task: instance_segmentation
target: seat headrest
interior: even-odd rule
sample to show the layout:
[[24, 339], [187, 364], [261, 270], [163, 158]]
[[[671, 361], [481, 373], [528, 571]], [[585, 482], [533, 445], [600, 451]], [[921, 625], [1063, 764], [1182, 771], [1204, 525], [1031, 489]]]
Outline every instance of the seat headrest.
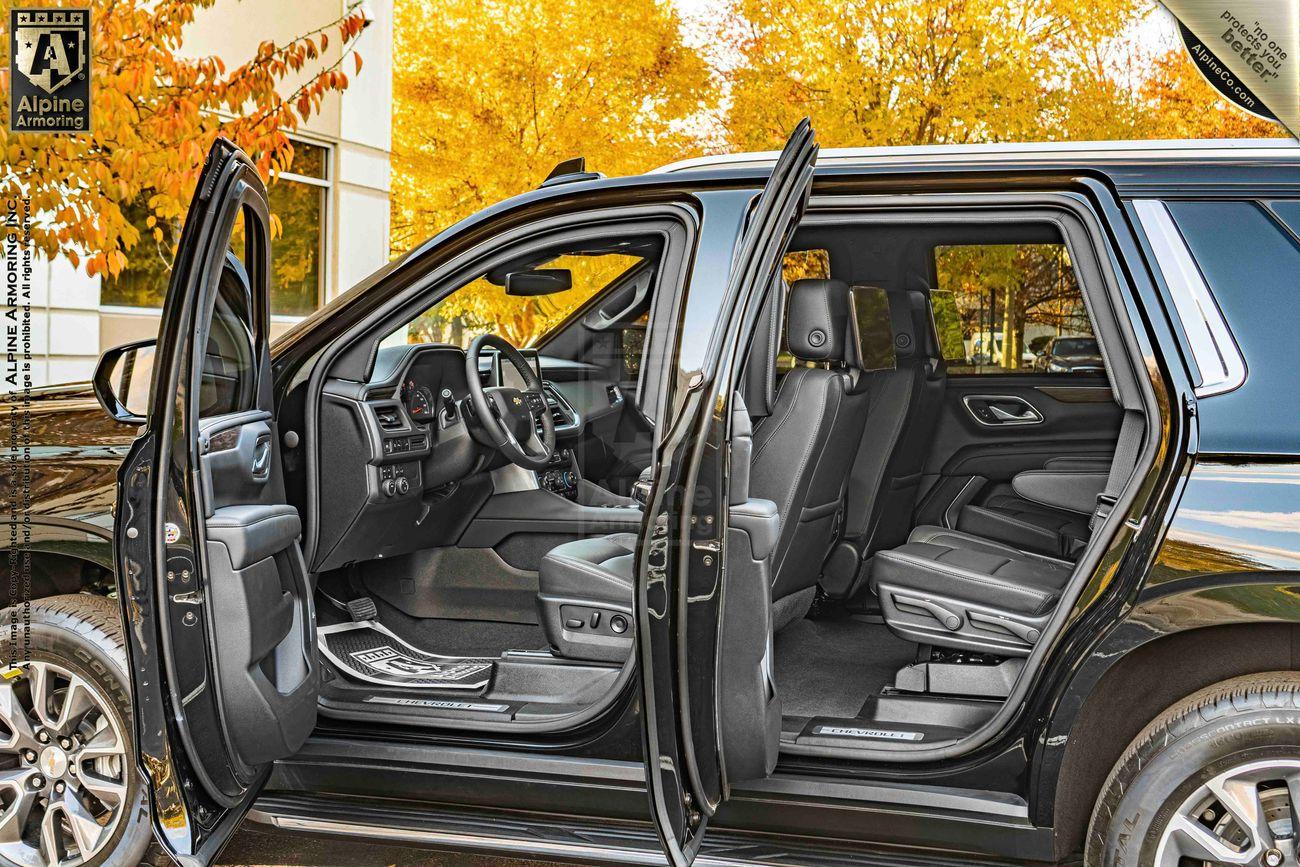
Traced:
[[843, 362], [854, 364], [858, 354], [856, 331], [848, 284], [839, 279], [806, 279], [793, 282], [790, 290], [787, 319], [787, 342], [790, 352], [799, 360], [815, 362]]

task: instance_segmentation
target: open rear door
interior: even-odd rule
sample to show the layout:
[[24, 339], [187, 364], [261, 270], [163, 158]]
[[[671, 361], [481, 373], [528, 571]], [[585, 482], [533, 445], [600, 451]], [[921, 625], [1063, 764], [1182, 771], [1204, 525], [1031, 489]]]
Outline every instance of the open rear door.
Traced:
[[129, 638], [136, 743], [141, 773], [151, 790], [154, 827], [162, 845], [183, 864], [209, 864], [263, 784], [274, 759], [295, 753], [315, 725], [318, 679], [311, 591], [299, 547], [300, 517], [286, 502], [272, 394], [268, 343], [270, 260], [269, 214], [265, 189], [251, 161], [233, 145], [219, 139], [208, 155], [183, 229], [164, 307], [154, 362], [149, 415], [119, 474], [115, 545], [124, 617]]
[[737, 358], [802, 214], [810, 191], [817, 148], [809, 121], [803, 120], [790, 137], [750, 215], [723, 300], [715, 352], [704, 372], [681, 372], [693, 385], [666, 433], [656, 486], [648, 506], [649, 534], [639, 555], [640, 588], [638, 658], [643, 687], [647, 781], [653, 814], [666, 855], [674, 865], [690, 865], [698, 851], [709, 819], [728, 794], [730, 781], [770, 774], [779, 746], [780, 706], [770, 674], [770, 579], [759, 540], [772, 537], [776, 507], [765, 501], [747, 501], [748, 418], [734, 393]]

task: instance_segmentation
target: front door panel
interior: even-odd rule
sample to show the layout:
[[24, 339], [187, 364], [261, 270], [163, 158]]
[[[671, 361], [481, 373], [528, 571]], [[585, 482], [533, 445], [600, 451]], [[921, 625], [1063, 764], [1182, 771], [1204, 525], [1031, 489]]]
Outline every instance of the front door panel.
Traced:
[[269, 345], [269, 218], [265, 190], [252, 163], [233, 145], [219, 140], [208, 155], [182, 234], [164, 308], [155, 359], [149, 417], [120, 472], [115, 544], [129, 644], [140, 769], [151, 790], [155, 830], [162, 845], [183, 864], [209, 864], [267, 777], [270, 761], [296, 752], [314, 726], [318, 686], [311, 591], [299, 548], [300, 517], [286, 502], [271, 388]]

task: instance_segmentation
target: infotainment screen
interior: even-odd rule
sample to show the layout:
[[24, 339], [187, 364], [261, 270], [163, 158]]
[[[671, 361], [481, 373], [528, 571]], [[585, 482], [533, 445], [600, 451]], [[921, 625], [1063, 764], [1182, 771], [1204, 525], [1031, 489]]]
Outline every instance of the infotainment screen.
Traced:
[[[493, 363], [494, 371], [493, 380], [497, 385], [522, 390], [527, 390], [528, 386], [523, 377], [512, 362], [504, 359], [500, 353], [493, 353]], [[537, 350], [521, 349], [520, 352], [532, 367], [537, 377], [541, 379], [541, 369]]]

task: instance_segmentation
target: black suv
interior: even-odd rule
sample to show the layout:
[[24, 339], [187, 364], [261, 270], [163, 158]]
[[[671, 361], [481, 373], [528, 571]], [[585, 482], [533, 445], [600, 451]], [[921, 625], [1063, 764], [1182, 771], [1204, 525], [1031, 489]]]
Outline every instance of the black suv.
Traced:
[[[208, 156], [181, 239], [158, 339], [106, 352], [90, 389], [49, 389], [34, 402], [31, 523], [11, 518], [11, 547], [31, 533], [31, 658], [1, 679], [0, 857], [19, 864], [135, 864], [153, 834], [181, 864], [210, 864], [241, 818], [296, 831], [585, 862], [880, 863], [1085, 860], [1087, 864], [1296, 864], [1300, 803], [1300, 423], [1293, 369], [1277, 352], [1300, 335], [1300, 150], [1290, 143], [1173, 143], [818, 151], [806, 121], [780, 153], [714, 157], [614, 180], [563, 165], [541, 187], [452, 226], [271, 342], [269, 218], [264, 188], [247, 157], [223, 141]], [[1086, 341], [1097, 363], [1056, 371], [1029, 348]]]

